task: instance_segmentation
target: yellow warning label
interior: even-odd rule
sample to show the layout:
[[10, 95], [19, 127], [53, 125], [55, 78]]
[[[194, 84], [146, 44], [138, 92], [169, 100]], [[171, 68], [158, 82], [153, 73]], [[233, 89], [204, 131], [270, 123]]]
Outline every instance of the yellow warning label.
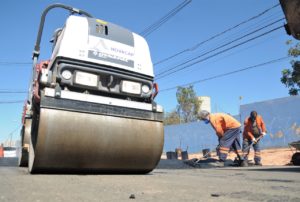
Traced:
[[107, 22], [100, 19], [96, 19], [96, 22], [100, 23], [104, 25], [107, 25]]

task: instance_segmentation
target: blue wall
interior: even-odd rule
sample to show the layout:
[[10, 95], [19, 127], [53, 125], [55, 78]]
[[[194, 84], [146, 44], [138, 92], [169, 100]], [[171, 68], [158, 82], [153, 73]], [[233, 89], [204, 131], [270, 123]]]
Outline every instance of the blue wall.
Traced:
[[[259, 102], [245, 105], [241, 105], [240, 109], [241, 115], [241, 120], [243, 120], [249, 115], [252, 110], [256, 110], [264, 119], [268, 133], [261, 142], [262, 148], [279, 147], [287, 147], [289, 142], [300, 140], [300, 96], [294, 96]], [[194, 122], [190, 123], [177, 125], [165, 126], [165, 135], [164, 152], [169, 151], [174, 151], [176, 147], [180, 147], [184, 150], [188, 149], [190, 153], [198, 152], [205, 148], [209, 148], [213, 151], [218, 143], [215, 133], [210, 124], [205, 124], [202, 122]], [[236, 120], [240, 120], [240, 116], [236, 116]]]

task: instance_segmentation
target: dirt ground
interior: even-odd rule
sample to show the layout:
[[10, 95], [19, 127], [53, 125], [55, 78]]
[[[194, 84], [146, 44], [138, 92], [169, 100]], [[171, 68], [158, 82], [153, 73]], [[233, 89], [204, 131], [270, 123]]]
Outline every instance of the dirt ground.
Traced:
[[[261, 151], [262, 163], [263, 165], [268, 166], [280, 166], [289, 165], [292, 156], [295, 151], [290, 148], [276, 148], [274, 149], [265, 149]], [[189, 154], [189, 159], [196, 158], [202, 158], [203, 154], [201, 153], [196, 153], [194, 154]], [[248, 159], [253, 161], [254, 156], [254, 152], [252, 148]], [[228, 155], [228, 159], [235, 160], [233, 159], [237, 156], [232, 152]], [[217, 158], [216, 154], [217, 153], [213, 152], [211, 153], [213, 158]], [[162, 159], [166, 159], [166, 155], [164, 153], [162, 156]]]

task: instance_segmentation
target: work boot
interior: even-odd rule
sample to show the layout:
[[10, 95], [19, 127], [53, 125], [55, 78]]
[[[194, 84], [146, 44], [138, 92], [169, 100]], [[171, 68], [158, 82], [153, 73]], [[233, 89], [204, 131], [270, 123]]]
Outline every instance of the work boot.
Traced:
[[255, 162], [255, 166], [262, 166], [262, 163], [260, 162]]

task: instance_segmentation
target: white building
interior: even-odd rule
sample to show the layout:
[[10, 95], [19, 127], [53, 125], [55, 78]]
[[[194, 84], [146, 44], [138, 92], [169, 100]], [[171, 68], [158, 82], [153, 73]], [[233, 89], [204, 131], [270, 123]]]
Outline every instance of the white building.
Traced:
[[4, 143], [0, 143], [0, 145], [3, 144], [4, 147], [17, 147], [18, 146], [18, 142], [20, 141], [16, 140], [18, 141], [8, 139], [3, 142]]

